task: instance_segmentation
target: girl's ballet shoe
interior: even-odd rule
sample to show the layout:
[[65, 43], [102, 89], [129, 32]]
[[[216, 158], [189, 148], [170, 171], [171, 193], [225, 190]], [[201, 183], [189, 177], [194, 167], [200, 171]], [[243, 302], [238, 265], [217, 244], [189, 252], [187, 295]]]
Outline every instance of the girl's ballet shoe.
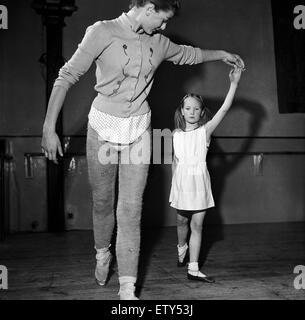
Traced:
[[182, 261], [181, 260], [180, 258], [179, 260], [179, 250], [178, 252], [177, 267], [183, 267], [187, 265], [189, 250], [188, 246], [186, 250], [182, 255], [182, 257], [184, 253], [184, 257]]
[[178, 259], [177, 263], [177, 267], [185, 267], [187, 263], [187, 261], [185, 260], [182, 262], [181, 263]]
[[105, 260], [97, 260], [95, 272], [95, 275], [96, 283], [101, 286], [105, 286], [107, 282], [108, 278], [109, 270], [110, 270], [110, 266], [112, 259], [112, 255], [110, 252], [108, 256]]
[[186, 254], [182, 262], [178, 259], [177, 262], [177, 267], [185, 267], [187, 265], [188, 255], [189, 254]]
[[212, 277], [205, 275], [203, 275], [201, 272], [200, 274], [204, 276], [200, 276], [199, 277], [199, 272], [197, 273], [198, 275], [193, 275], [188, 272], [187, 274], [187, 278], [190, 280], [199, 281], [209, 283], [215, 283], [215, 279]]

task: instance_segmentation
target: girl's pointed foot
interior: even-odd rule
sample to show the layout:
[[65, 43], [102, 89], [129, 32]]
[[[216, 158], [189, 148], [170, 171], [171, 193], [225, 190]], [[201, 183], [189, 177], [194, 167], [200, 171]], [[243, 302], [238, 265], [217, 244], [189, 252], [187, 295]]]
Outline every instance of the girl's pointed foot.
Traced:
[[188, 264], [188, 268], [187, 277], [189, 280], [200, 281], [208, 283], [213, 283], [215, 282], [214, 278], [207, 275], [201, 272], [200, 272], [198, 264], [198, 262], [192, 262]]
[[188, 247], [187, 243], [182, 247], [181, 248], [178, 244], [177, 246], [178, 250], [178, 256], [177, 265], [178, 267], [182, 267], [186, 266], [188, 257]]
[[200, 281], [208, 283], [215, 283], [215, 279], [214, 278], [202, 273], [199, 271], [194, 272], [188, 271], [187, 276], [187, 277], [189, 280]]

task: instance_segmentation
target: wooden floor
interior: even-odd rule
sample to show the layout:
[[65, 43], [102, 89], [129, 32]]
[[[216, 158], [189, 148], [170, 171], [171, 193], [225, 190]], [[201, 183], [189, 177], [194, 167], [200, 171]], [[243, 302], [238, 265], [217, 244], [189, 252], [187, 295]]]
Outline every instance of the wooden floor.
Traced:
[[[218, 227], [210, 225], [204, 228], [204, 243], [201, 257], [204, 262], [202, 270], [216, 278], [216, 284], [192, 282], [186, 279], [186, 268], [176, 268], [176, 237], [175, 228], [145, 229], [143, 235], [139, 282], [139, 293], [141, 300], [167, 300], [242, 299], [288, 299], [304, 300], [305, 290], [296, 290], [293, 285], [295, 276], [293, 272], [295, 265], [305, 265], [305, 223], [300, 223], [236, 225]], [[96, 285], [93, 277], [95, 262], [92, 231], [71, 231], [63, 234], [28, 234], [10, 235], [5, 241], [0, 243], [0, 265], [5, 265], [8, 269], [8, 290], [0, 290], [0, 299], [18, 300], [31, 299], [80, 299], [117, 300], [118, 283], [117, 270], [113, 273], [107, 286], [103, 288]]]

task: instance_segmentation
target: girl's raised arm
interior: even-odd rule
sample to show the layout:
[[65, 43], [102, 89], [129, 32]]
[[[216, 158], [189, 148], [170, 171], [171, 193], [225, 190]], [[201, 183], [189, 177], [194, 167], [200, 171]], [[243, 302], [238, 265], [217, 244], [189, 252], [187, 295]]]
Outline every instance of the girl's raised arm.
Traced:
[[238, 85], [241, 75], [242, 69], [237, 67], [236, 67], [230, 72], [229, 76], [231, 84], [228, 92], [224, 102], [220, 109], [217, 112], [213, 118], [206, 124], [207, 140], [209, 140], [212, 134], [217, 127], [223, 119], [226, 114], [230, 108], [232, 104]]

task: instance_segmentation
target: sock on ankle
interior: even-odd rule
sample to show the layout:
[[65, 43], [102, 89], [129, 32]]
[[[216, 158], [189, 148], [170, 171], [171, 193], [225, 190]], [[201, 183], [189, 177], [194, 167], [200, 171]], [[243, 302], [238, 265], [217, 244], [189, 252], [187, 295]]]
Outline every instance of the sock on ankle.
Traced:
[[120, 277], [119, 280], [120, 286], [119, 290], [118, 295], [120, 295], [121, 299], [126, 300], [132, 300], [137, 299], [135, 296], [135, 286], [136, 278], [132, 277], [124, 276], [126, 277]]
[[110, 253], [109, 249], [111, 245], [108, 246], [108, 247], [97, 249], [95, 246], [96, 253], [97, 251], [96, 256], [96, 260], [99, 261], [103, 261], [107, 260], [110, 254]]
[[179, 256], [182, 255], [187, 251], [188, 247], [187, 243], [185, 243], [185, 245], [181, 247], [179, 244], [177, 245], [178, 251]]
[[199, 270], [198, 262], [190, 262], [188, 265], [188, 271], [194, 272], [198, 272]]
[[198, 262], [191, 262], [190, 264], [189, 262], [188, 269], [188, 273], [194, 276], [201, 277], [207, 277], [204, 273], [200, 272], [199, 269]]
[[139, 300], [135, 295], [135, 286], [133, 282], [126, 282], [122, 284], [120, 284], [120, 288], [118, 294], [120, 296], [120, 300]]

